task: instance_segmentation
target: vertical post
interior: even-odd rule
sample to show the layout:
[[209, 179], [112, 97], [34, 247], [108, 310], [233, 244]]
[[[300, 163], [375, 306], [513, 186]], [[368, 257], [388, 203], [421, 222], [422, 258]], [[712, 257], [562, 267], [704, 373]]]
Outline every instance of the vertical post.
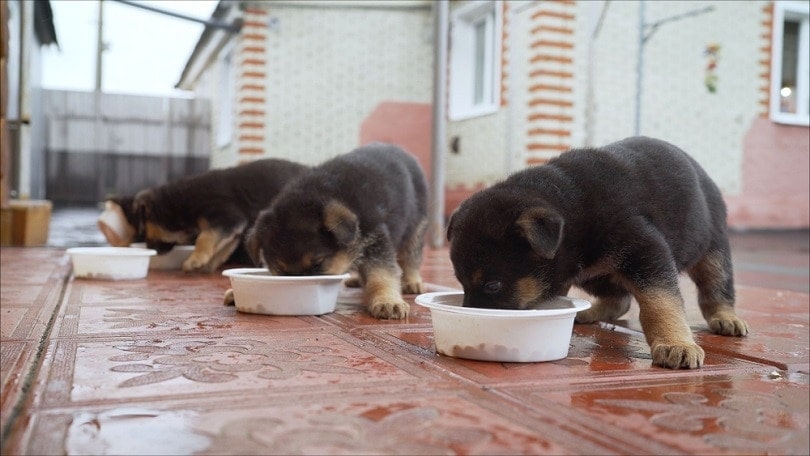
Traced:
[[97, 32], [97, 38], [95, 78], [95, 92], [101, 92], [102, 88], [102, 55], [104, 50], [103, 35], [103, 0], [99, 0], [98, 9]]
[[446, 130], [446, 108], [447, 64], [449, 1], [437, 1], [433, 3], [434, 27], [434, 59], [432, 123], [431, 186], [429, 210], [428, 240], [431, 247], [437, 248], [444, 246], [445, 174]]
[[[101, 116], [102, 102], [102, 69], [104, 45], [103, 38], [103, 0], [98, 0], [97, 37], [94, 102], [94, 152], [98, 154], [105, 152], [102, 146], [102, 131], [103, 129]], [[106, 171], [107, 170], [106, 163], [107, 157], [100, 157], [101, 159], [94, 160], [96, 171], [96, 199], [103, 200], [106, 196], [106, 190], [105, 186], [107, 178]]]
[[637, 57], [636, 80], [635, 103], [634, 136], [640, 135], [640, 129], [642, 102], [643, 70], [643, 62], [645, 39], [644, 40], [645, 24], [645, 0], [640, 0], [638, 3], [638, 36]]

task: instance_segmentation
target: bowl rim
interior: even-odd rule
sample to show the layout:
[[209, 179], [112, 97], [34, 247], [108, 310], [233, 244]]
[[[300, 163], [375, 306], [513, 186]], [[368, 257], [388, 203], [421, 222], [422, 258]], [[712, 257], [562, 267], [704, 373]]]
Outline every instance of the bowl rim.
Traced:
[[[165, 253], [176, 251], [188, 252], [186, 251], [192, 251], [196, 248], [194, 244], [184, 244], [182, 245], [177, 245], [173, 246], [171, 250]], [[139, 249], [147, 249], [145, 242], [134, 242], [129, 244], [128, 248]]]
[[153, 256], [157, 254], [157, 251], [153, 249], [129, 247], [102, 246], [98, 247], [74, 247], [66, 249], [66, 253], [72, 256], [88, 256], [111, 257], [117, 257], [121, 258], [126, 257], [132, 257]]
[[432, 310], [474, 317], [505, 318], [543, 318], [547, 317], [572, 315], [576, 313], [587, 309], [591, 307], [591, 303], [583, 299], [564, 296], [559, 296], [556, 298], [570, 301], [573, 307], [569, 308], [539, 309], [497, 309], [454, 306], [438, 303], [433, 301], [435, 298], [454, 295], [463, 296], [465, 292], [432, 292], [418, 295], [415, 299], [416, 303]]
[[236, 278], [249, 281], [262, 282], [277, 282], [275, 283], [285, 282], [317, 283], [327, 281], [341, 281], [349, 278], [351, 274], [347, 273], [336, 275], [320, 275], [298, 276], [258, 275], [254, 273], [262, 272], [269, 273], [268, 268], [231, 268], [222, 271], [222, 275], [231, 278]]

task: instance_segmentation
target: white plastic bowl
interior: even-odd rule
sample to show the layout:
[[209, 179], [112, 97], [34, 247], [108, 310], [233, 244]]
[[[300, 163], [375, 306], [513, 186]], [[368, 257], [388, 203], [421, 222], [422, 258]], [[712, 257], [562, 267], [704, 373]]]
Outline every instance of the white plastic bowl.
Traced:
[[156, 254], [156, 250], [125, 247], [77, 247], [66, 249], [72, 260], [74, 276], [78, 278], [86, 278], [110, 280], [120, 280], [141, 279], [147, 276], [150, 257]]
[[224, 270], [222, 274], [230, 278], [236, 309], [240, 312], [273, 315], [321, 315], [335, 311], [338, 294], [345, 279], [350, 278], [349, 274], [337, 275], [291, 276], [274, 276], [265, 268], [237, 268]]
[[[149, 269], [156, 270], [181, 270], [184, 262], [190, 257], [194, 250], [195, 246], [193, 245], [176, 245], [168, 253], [154, 255], [150, 260]], [[140, 248], [146, 248], [146, 243], [132, 243], [129, 247]]]
[[422, 294], [416, 297], [416, 303], [429, 308], [431, 313], [436, 349], [440, 355], [486, 361], [509, 362], [533, 362], [563, 359], [567, 356], [573, 327], [574, 318], [577, 312], [590, 308], [591, 304], [584, 300], [565, 297], [558, 297], [543, 304], [542, 308], [523, 310], [489, 309], [462, 307], [463, 292], [437, 292]]

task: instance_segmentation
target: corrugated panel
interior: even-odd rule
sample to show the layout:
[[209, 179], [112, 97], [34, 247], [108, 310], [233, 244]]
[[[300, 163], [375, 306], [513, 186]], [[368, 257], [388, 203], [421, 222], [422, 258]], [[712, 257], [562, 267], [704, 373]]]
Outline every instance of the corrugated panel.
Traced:
[[[185, 175], [207, 171], [210, 158], [210, 103], [206, 100], [150, 97], [104, 93], [98, 101], [94, 92], [44, 91], [43, 101], [47, 127], [48, 179], [46, 194], [54, 201], [71, 203], [100, 201], [110, 194], [129, 194], [146, 187], [161, 184]], [[96, 104], [100, 105], [100, 116], [96, 116]]]

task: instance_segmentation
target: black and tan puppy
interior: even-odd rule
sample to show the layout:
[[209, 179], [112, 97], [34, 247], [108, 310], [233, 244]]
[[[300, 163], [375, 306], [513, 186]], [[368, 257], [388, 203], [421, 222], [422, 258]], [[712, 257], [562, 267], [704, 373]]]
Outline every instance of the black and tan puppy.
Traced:
[[464, 289], [464, 306], [527, 309], [555, 295], [566, 295], [571, 286], [579, 286], [597, 298], [591, 309], [578, 313], [576, 321], [582, 323], [619, 319], [629, 308], [632, 295], [639, 304], [641, 325], [651, 349], [653, 364], [674, 368], [698, 368], [704, 361], [704, 351], [695, 343], [685, 317], [684, 305], [678, 284], [678, 273], [685, 270], [698, 287], [700, 310], [714, 333], [731, 336], [745, 336], [749, 330], [745, 322], [735, 315], [733, 279], [724, 203], [720, 191], [701, 167], [683, 151], [663, 141], [636, 136], [600, 148], [571, 150], [543, 166], [526, 169], [464, 201], [449, 221], [450, 256], [457, 276]]
[[243, 236], [261, 210], [267, 207], [287, 182], [304, 172], [308, 168], [303, 165], [280, 159], [263, 159], [228, 168], [213, 170], [194, 176], [186, 177], [164, 185], [139, 192], [132, 203], [142, 225], [147, 247], [155, 249], [160, 253], [170, 250], [173, 246], [194, 243], [195, 250], [182, 266], [184, 271], [212, 272], [226, 261], [243, 240]]
[[422, 257], [423, 237], [426, 226], [427, 187], [424, 175], [416, 160], [408, 153], [394, 145], [372, 144], [334, 158], [308, 171], [285, 188], [268, 209], [261, 212], [245, 244], [257, 263], [263, 261], [272, 273], [283, 275], [341, 274], [351, 270], [357, 272], [368, 311], [377, 318], [401, 319], [408, 315], [409, 307], [400, 293], [422, 293], [423, 285], [419, 270]]
[[111, 197], [105, 200], [105, 209], [99, 217], [97, 221], [97, 225], [107, 240], [112, 246], [121, 247], [126, 247], [135, 242], [144, 242], [143, 225], [139, 216], [136, 212], [134, 206], [134, 197], [130, 196], [122, 196], [120, 197]]

